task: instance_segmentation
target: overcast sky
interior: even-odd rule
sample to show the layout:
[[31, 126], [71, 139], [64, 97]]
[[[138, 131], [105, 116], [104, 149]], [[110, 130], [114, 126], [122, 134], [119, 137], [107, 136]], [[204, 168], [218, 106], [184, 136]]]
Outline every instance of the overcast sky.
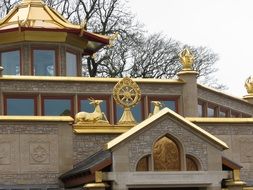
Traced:
[[247, 94], [244, 85], [246, 78], [253, 74], [253, 46], [253, 0], [129, 0], [130, 6], [134, 14], [135, 13], [138, 20], [146, 25], [146, 29], [151, 33], [156, 32], [161, 32], [174, 39], [195, 46], [206, 46], [218, 54], [220, 59], [216, 64], [216, 66], [219, 70], [216, 74], [219, 81], [227, 86], [229, 89], [227, 93], [237, 96], [242, 96]]

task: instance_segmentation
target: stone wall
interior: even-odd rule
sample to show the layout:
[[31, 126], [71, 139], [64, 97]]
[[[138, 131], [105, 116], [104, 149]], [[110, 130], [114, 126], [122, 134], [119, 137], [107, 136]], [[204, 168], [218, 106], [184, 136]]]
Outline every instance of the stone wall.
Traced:
[[243, 166], [241, 174], [243, 180], [246, 180], [249, 184], [253, 185], [253, 137], [252, 139], [253, 133], [253, 124], [248, 123], [248, 124], [244, 123], [238, 124], [227, 123], [221, 124], [213, 124], [215, 123], [208, 124], [198, 123], [198, 125], [207, 131], [219, 138], [225, 142], [226, 142], [229, 147], [229, 149], [224, 151], [224, 156], [242, 166]]
[[38, 121], [0, 121], [0, 188], [3, 188], [7, 186], [38, 185], [52, 187], [58, 186], [58, 179], [59, 175], [72, 168], [73, 161], [72, 160], [72, 130], [69, 121], [62, 122]]
[[[190, 130], [188, 126], [184, 126], [178, 122], [171, 119], [166, 119], [159, 122], [154, 123], [147, 127], [139, 134], [135, 134], [133, 138], [130, 137], [126, 142], [122, 143], [125, 145], [119, 145], [120, 147], [113, 150], [114, 163], [114, 171], [122, 171], [125, 166], [123, 165], [128, 165], [127, 171], [131, 172], [136, 171], [136, 165], [139, 159], [148, 154], [152, 154], [152, 149], [154, 144], [158, 138], [163, 136], [167, 134], [173, 137], [181, 143], [183, 149], [184, 157], [186, 153], [192, 155], [200, 162], [201, 170], [214, 170], [218, 171], [221, 170], [221, 154], [219, 150], [215, 149], [214, 155], [208, 154], [208, 152], [212, 146], [207, 142], [195, 134]], [[128, 160], [121, 161], [126, 158]], [[210, 165], [211, 162], [214, 165]], [[214, 159], [211, 161], [209, 160]]]
[[90, 156], [103, 148], [105, 144], [114, 138], [118, 136], [117, 134], [75, 134], [73, 137], [73, 156], [74, 164], [76, 164], [81, 161], [89, 157]]

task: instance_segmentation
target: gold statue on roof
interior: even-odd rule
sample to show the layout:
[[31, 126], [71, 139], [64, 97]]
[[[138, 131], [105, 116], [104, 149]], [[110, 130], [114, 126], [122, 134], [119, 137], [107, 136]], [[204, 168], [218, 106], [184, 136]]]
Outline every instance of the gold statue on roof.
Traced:
[[245, 87], [248, 93], [248, 94], [253, 95], [253, 76], [251, 76], [247, 78], [245, 82]]
[[179, 55], [180, 61], [183, 66], [183, 70], [185, 71], [190, 70], [192, 70], [192, 66], [194, 62], [194, 57], [193, 55], [188, 48], [185, 48]]
[[89, 98], [90, 104], [94, 106], [94, 111], [92, 112], [80, 112], [75, 115], [75, 123], [78, 124], [82, 124], [101, 123], [105, 123], [109, 124], [109, 123], [106, 116], [104, 112], [102, 112], [100, 105], [103, 101], [104, 100], [96, 100], [92, 98]]

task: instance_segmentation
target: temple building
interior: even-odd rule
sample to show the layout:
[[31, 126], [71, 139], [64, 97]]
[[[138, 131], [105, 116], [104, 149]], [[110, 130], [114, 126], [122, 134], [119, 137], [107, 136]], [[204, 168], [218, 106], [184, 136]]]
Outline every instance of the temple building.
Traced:
[[95, 78], [82, 77], [82, 56], [91, 55], [110, 43], [110, 37], [104, 36], [87, 31], [85, 25], [74, 25], [40, 0], [23, 0], [0, 21], [0, 190], [79, 190], [84, 189], [93, 190], [156, 190], [161, 189], [180, 190], [253, 190], [253, 78], [249, 77], [245, 83], [248, 94], [241, 98], [235, 97], [197, 83], [196, 77], [198, 73], [191, 68], [195, 58], [187, 48], [179, 55], [183, 70], [177, 73], [177, 79]]

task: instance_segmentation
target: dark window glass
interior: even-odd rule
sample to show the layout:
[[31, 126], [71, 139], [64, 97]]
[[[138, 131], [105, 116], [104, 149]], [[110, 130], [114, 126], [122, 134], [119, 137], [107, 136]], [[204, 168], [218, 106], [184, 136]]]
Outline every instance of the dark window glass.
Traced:
[[2, 52], [1, 55], [1, 64], [3, 67], [4, 68], [3, 73], [5, 75], [20, 75], [20, 51], [16, 50], [18, 51]]
[[77, 56], [75, 54], [67, 52], [66, 55], [66, 76], [77, 76]]
[[56, 66], [55, 59], [55, 51], [53, 50], [34, 50], [33, 53], [33, 59], [34, 75], [39, 76], [54, 76], [55, 74], [55, 64]]
[[35, 106], [34, 99], [32, 98], [7, 98], [6, 101], [6, 115], [35, 115]]
[[[136, 121], [137, 122], [139, 123], [140, 122], [144, 119], [142, 119], [142, 114], [141, 103], [138, 103], [135, 107], [131, 108], [131, 111], [133, 116]], [[116, 117], [117, 121], [115, 122], [118, 122], [120, 120], [123, 113], [123, 109], [124, 110], [121, 106], [117, 105], [116, 108]]]
[[72, 114], [71, 104], [71, 100], [69, 99], [49, 99], [45, 98], [44, 101], [44, 115], [51, 116], [57, 116], [72, 115], [73, 113]]
[[[95, 108], [91, 103], [90, 105], [90, 101], [86, 99], [82, 99], [84, 100], [80, 100], [80, 108], [81, 110], [79, 111], [92, 112], [96, 109]], [[108, 116], [109, 118], [107, 111], [107, 104], [106, 100], [102, 100], [104, 101], [100, 104], [100, 108], [103, 113], [106, 113], [104, 114], [108, 117], [106, 118], [109, 119]]]

